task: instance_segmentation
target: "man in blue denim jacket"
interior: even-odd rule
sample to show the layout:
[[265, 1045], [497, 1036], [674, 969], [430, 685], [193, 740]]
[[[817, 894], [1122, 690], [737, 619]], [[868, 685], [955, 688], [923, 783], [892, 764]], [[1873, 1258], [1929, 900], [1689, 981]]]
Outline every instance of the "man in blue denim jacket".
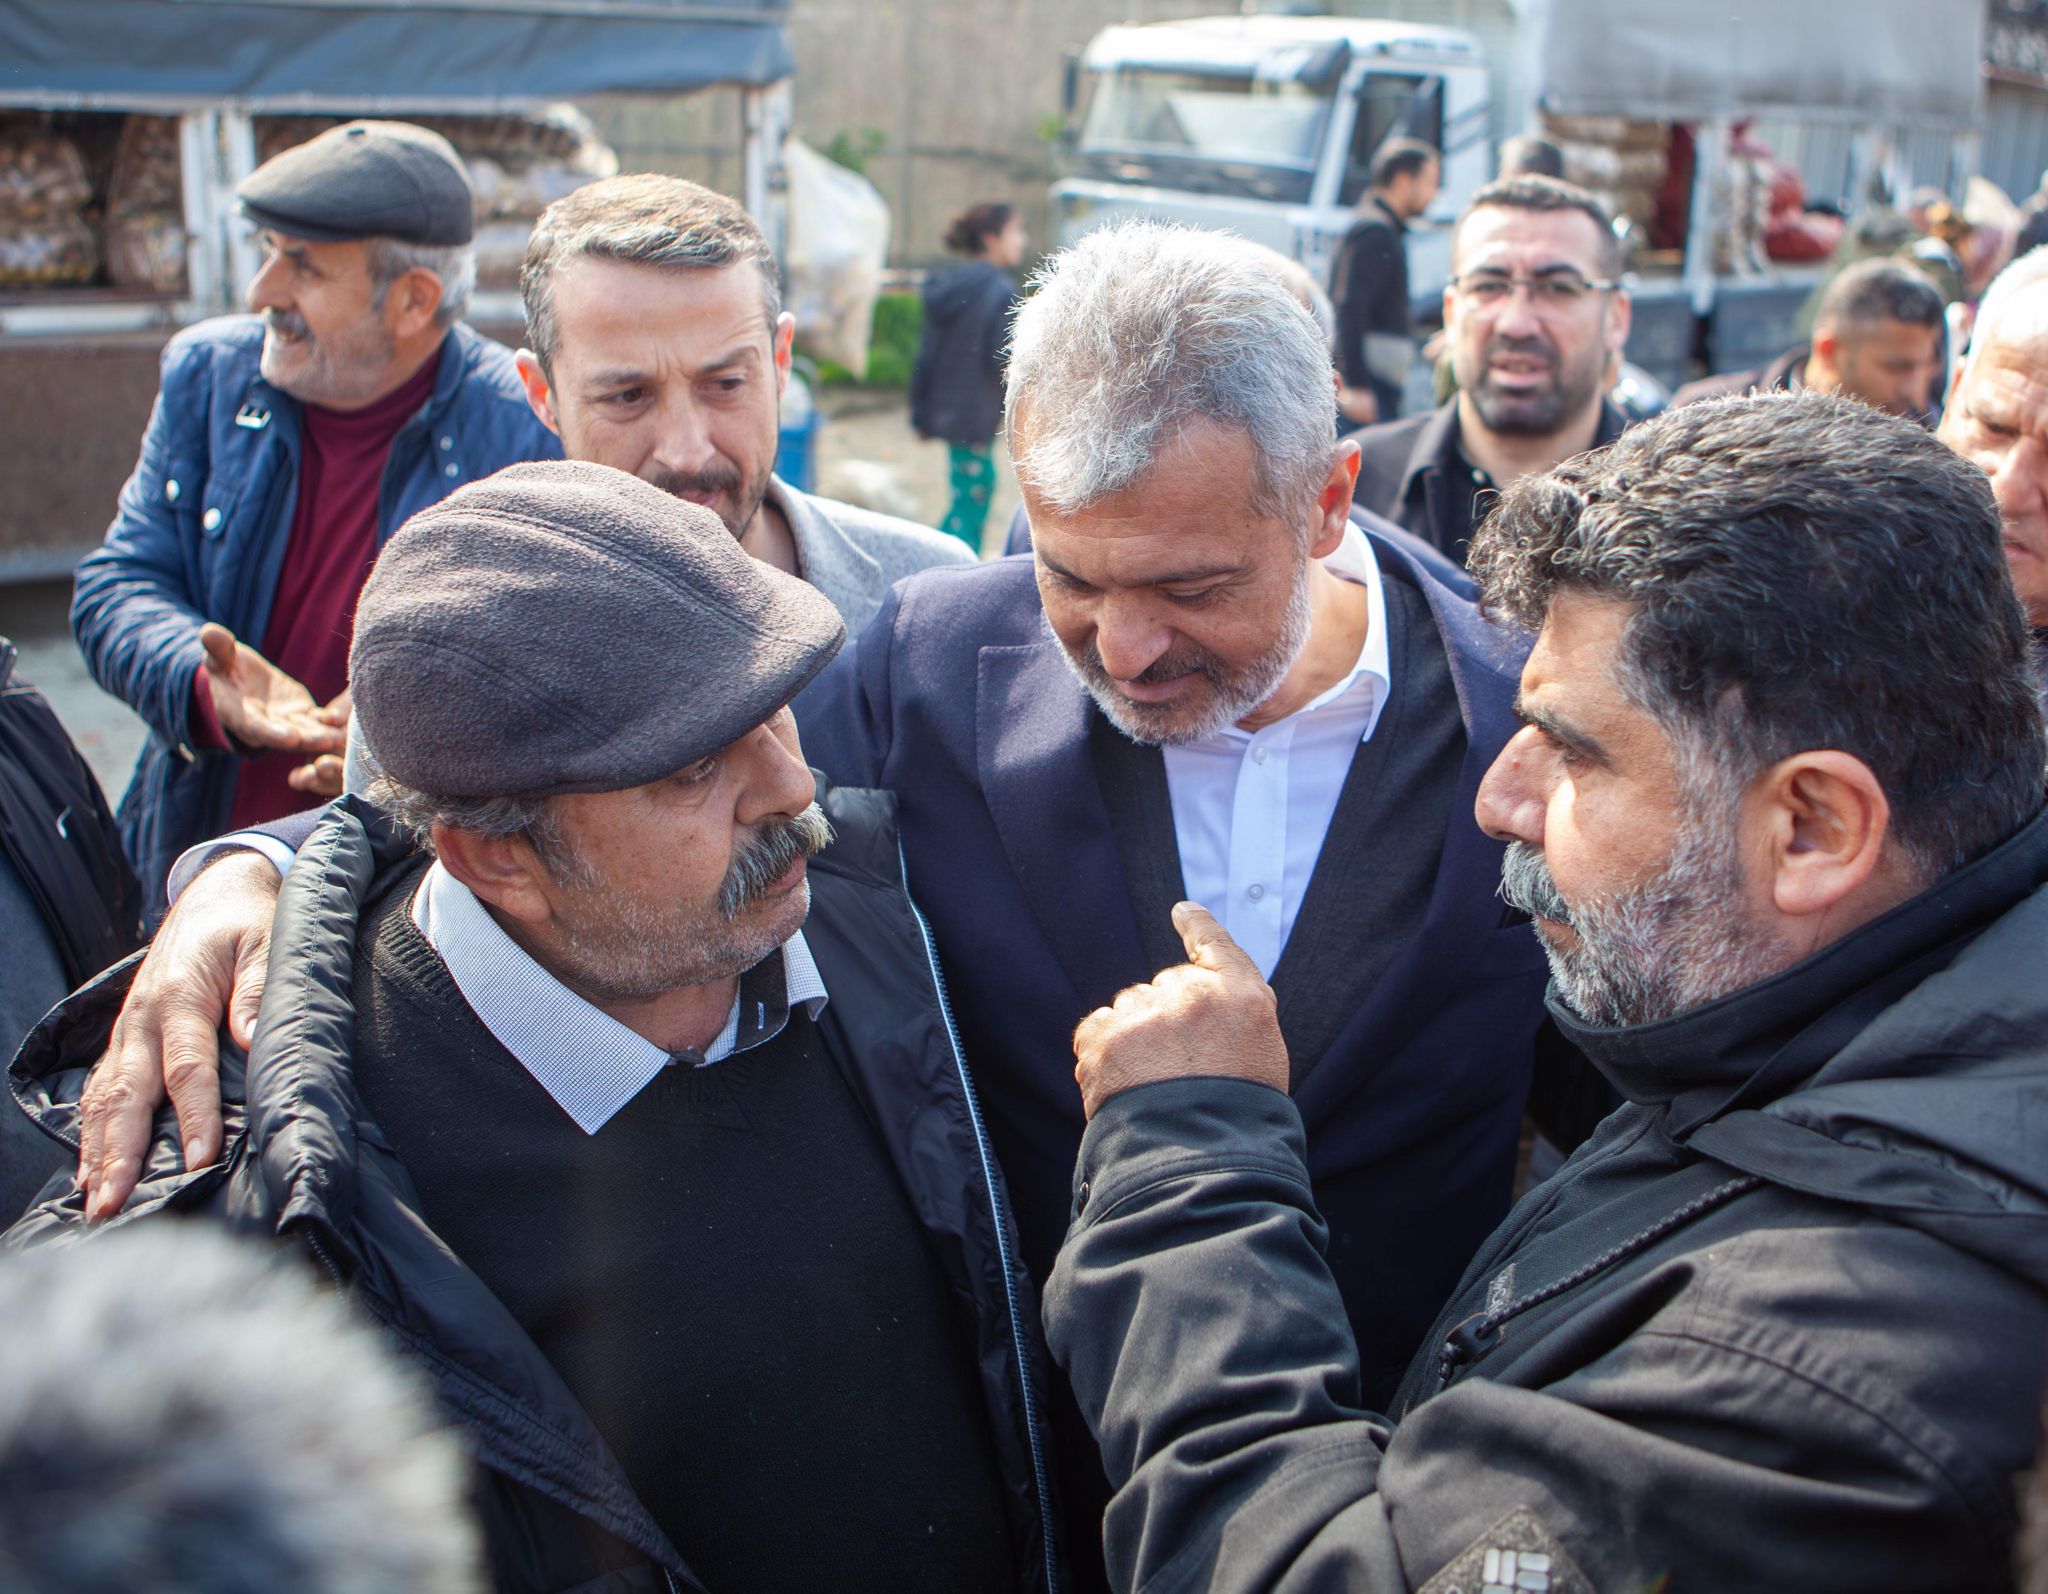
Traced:
[[72, 626], [95, 679], [138, 711], [153, 731], [120, 808], [124, 842], [157, 916], [170, 861], [196, 839], [299, 809], [339, 768], [308, 761], [341, 748], [347, 711], [345, 670], [355, 596], [383, 540], [408, 517], [459, 485], [521, 460], [559, 457], [559, 444], [527, 407], [510, 351], [460, 323], [475, 279], [470, 185], [458, 156], [438, 135], [400, 123], [358, 121], [274, 157], [240, 187], [243, 210], [260, 231], [265, 262], [247, 291], [253, 314], [209, 320], [179, 333], [164, 350], [160, 394], [106, 541], [78, 569]]

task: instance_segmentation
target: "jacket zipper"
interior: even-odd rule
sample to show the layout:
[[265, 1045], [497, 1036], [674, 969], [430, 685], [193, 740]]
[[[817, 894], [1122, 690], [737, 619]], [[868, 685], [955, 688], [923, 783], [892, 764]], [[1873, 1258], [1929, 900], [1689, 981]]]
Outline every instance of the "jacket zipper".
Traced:
[[1755, 1176], [1743, 1175], [1725, 1182], [1686, 1203], [1647, 1228], [1602, 1253], [1570, 1273], [1495, 1310], [1482, 1311], [1465, 1318], [1448, 1332], [1439, 1350], [1437, 1392], [1441, 1393], [1460, 1372], [1490, 1353], [1501, 1328], [1512, 1319], [1578, 1286], [1668, 1233], [1736, 1197], [1759, 1187], [1764, 1182]]
[[[994, 1176], [994, 1161], [975, 1090], [964, 1057], [943, 976], [927, 921], [905, 885], [903, 898], [917, 924], [977, 1146], [985, 1186], [989, 1194], [1016, 1365], [1023, 1399], [1025, 1424], [1040, 1514], [1047, 1594], [1056, 1594], [1059, 1587], [1046, 1467], [1021, 1320], [1013, 1282], [1014, 1265], [1004, 1225], [1006, 1210]], [[907, 882], [908, 870], [899, 836], [899, 875]]]

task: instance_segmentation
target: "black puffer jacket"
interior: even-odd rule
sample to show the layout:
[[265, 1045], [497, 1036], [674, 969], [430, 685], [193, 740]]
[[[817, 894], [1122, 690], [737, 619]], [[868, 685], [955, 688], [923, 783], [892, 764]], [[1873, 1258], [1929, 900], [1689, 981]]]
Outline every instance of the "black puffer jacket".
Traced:
[[975, 260], [938, 272], [927, 281], [923, 296], [923, 330], [911, 386], [911, 421], [921, 435], [966, 445], [989, 445], [1001, 425], [1003, 399], [1004, 351], [1019, 290], [1010, 274], [991, 262]]
[[[116, 1225], [167, 1211], [210, 1213], [237, 1228], [305, 1247], [426, 1372], [481, 1463], [478, 1504], [496, 1587], [511, 1594], [622, 1594], [701, 1587], [682, 1553], [665, 1538], [570, 1391], [498, 1300], [449, 1253], [420, 1217], [410, 1179], [366, 1116], [349, 1074], [353, 1029], [350, 990], [359, 909], [416, 856], [372, 808], [347, 798], [331, 809], [300, 853], [281, 897], [257, 1039], [246, 1061], [224, 1049], [228, 1150], [221, 1163], [192, 1174], [181, 1171], [174, 1120], [161, 1116], [141, 1187]], [[867, 1106], [953, 1287], [977, 1312], [976, 1354], [1019, 1556], [1016, 1588], [1051, 1593], [1064, 1584], [1039, 1403], [1043, 1375], [1034, 1290], [1021, 1264], [1002, 1186], [920, 916], [903, 887], [891, 796], [874, 791], [823, 788], [819, 792], [839, 839], [811, 862], [812, 910], [804, 934], [832, 992], [820, 1022], [829, 1050]], [[14, 1065], [12, 1088], [45, 1130], [75, 1146], [76, 1104], [85, 1073], [102, 1048], [134, 969], [126, 963], [79, 991], [33, 1031]], [[73, 1194], [41, 1205], [6, 1235], [17, 1246], [84, 1223]]]

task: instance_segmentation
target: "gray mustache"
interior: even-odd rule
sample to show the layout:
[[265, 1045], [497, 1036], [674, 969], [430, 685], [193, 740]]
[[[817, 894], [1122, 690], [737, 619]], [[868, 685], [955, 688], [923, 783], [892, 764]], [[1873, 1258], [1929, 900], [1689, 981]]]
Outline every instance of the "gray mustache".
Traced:
[[1571, 911], [1558, 891], [1544, 861], [1540, 850], [1520, 842], [1510, 842], [1503, 857], [1499, 895], [1511, 906], [1530, 915], [1569, 926], [1572, 922]]
[[296, 338], [306, 336], [308, 329], [306, 322], [298, 313], [268, 307], [261, 313], [266, 328], [287, 337]]
[[768, 889], [796, 860], [816, 854], [832, 842], [834, 831], [815, 801], [796, 817], [765, 823], [736, 853], [717, 897], [718, 912], [729, 921], [764, 895]]

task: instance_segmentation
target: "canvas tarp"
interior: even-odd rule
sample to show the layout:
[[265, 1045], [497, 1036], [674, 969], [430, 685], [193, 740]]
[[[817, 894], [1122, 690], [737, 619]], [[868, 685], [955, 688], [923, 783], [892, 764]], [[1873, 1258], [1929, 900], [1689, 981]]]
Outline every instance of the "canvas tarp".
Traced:
[[785, 29], [788, 0], [407, 0], [30, 0], [0, 0], [0, 105], [174, 110], [232, 101], [251, 111], [380, 109], [392, 112], [512, 108], [601, 94], [676, 93], [721, 84], [763, 86], [791, 75], [795, 65]]
[[1612, 115], [1661, 121], [1757, 116], [1970, 129], [1980, 120], [1985, 8], [1981, 0], [1552, 0], [1526, 9], [1543, 27], [1541, 83], [1544, 108], [1564, 115]]

